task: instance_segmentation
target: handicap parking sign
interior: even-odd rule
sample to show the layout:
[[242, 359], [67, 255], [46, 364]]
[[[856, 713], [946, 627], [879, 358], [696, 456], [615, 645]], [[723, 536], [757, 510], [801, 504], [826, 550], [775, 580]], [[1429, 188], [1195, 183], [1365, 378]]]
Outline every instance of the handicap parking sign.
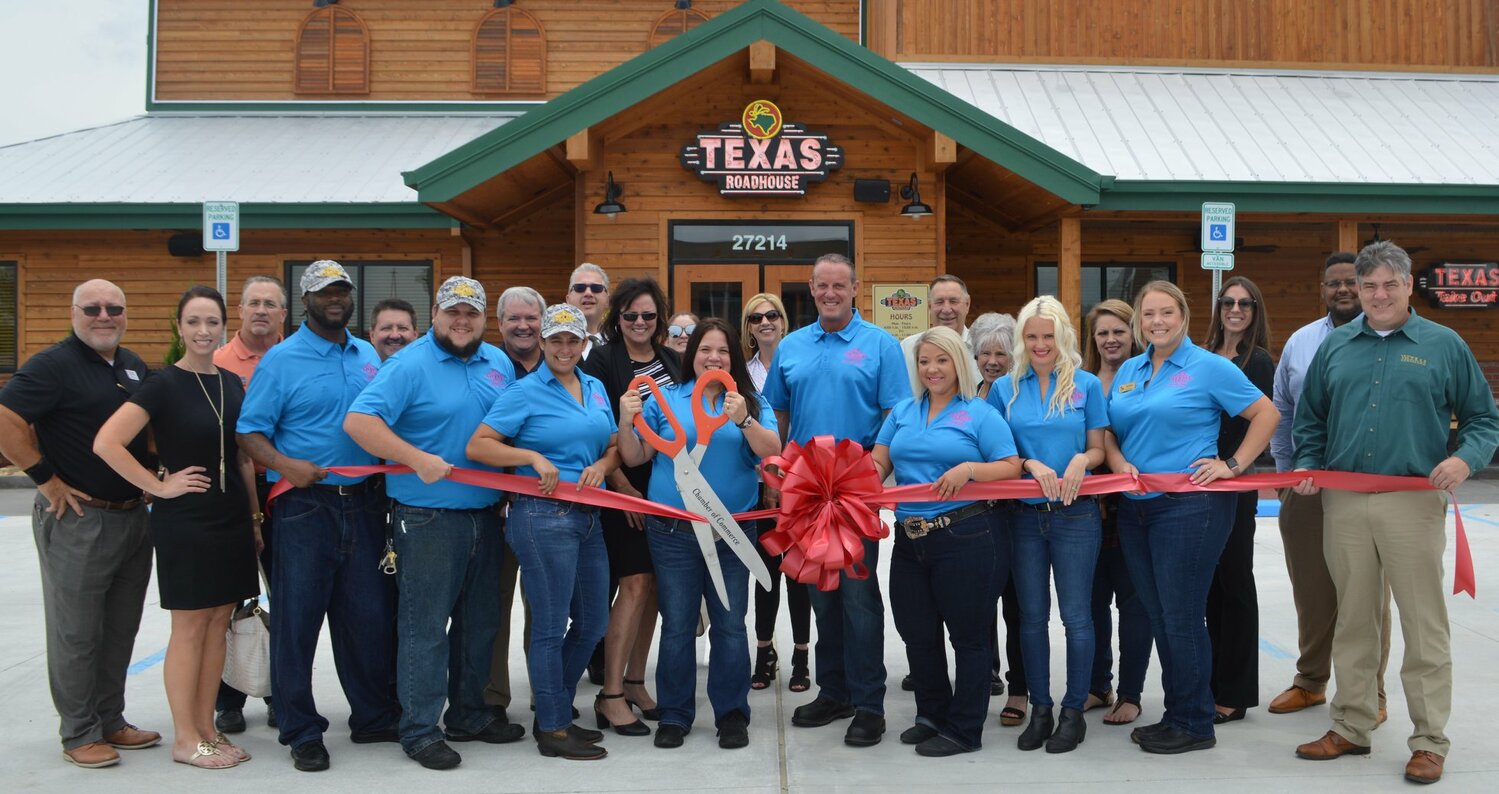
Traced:
[[238, 202], [218, 201], [203, 202], [203, 248], [207, 251], [237, 251], [239, 247], [239, 235], [240, 218]]
[[230, 224], [226, 222], [214, 222], [212, 225], [212, 238], [216, 240], [228, 240], [230, 236]]
[[1201, 233], [1201, 251], [1206, 252], [1216, 252], [1227, 253], [1233, 251], [1235, 240], [1235, 204], [1227, 202], [1206, 202], [1202, 204]]
[[1210, 224], [1210, 239], [1218, 241], [1223, 241], [1227, 239], [1227, 224]]

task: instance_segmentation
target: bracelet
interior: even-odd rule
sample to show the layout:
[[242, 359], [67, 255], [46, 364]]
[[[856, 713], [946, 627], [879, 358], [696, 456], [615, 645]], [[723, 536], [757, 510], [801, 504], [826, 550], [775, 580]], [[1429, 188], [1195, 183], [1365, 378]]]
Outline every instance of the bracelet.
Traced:
[[259, 524], [263, 523], [266, 515], [262, 512], [256, 512], [252, 514], [252, 522]]
[[1029, 473], [1026, 469], [1026, 465], [1031, 459], [1022, 458], [1020, 462], [1020, 471], [1022, 475]]
[[741, 429], [746, 429], [755, 421], [753, 415], [747, 415], [743, 422], [735, 423], [735, 426]]
[[966, 464], [969, 468], [970, 472], [970, 478], [968, 479], [976, 481], [976, 471], [973, 466], [972, 462], [966, 462]]
[[45, 458], [41, 458], [32, 466], [23, 471], [37, 486], [44, 484], [53, 478], [55, 472]]

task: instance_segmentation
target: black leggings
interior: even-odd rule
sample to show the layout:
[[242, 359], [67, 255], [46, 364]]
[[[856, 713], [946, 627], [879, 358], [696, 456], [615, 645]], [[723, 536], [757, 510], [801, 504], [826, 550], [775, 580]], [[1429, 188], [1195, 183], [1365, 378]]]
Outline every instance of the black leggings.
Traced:
[[[810, 640], [811, 607], [809, 586], [784, 577], [779, 568], [781, 559], [768, 554], [762, 545], [756, 542], [756, 547], [771, 576], [771, 586], [768, 590], [756, 584], [755, 591], [755, 627], [757, 641], [768, 642], [772, 640], [777, 620], [780, 603], [781, 579], [786, 578], [786, 588], [794, 645], [808, 645]], [[774, 520], [761, 520], [759, 530], [762, 535], [775, 527]]]

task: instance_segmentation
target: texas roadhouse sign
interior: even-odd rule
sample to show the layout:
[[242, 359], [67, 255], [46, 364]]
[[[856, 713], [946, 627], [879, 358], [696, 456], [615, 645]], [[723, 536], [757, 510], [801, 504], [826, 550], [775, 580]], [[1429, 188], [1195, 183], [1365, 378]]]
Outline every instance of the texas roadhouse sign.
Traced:
[[770, 100], [754, 100], [746, 106], [739, 121], [721, 124], [717, 131], [699, 133], [694, 143], [683, 146], [679, 156], [682, 165], [705, 181], [717, 181], [722, 196], [804, 196], [809, 183], [824, 181], [831, 171], [842, 168], [843, 148], [829, 143], [827, 135], [809, 132], [799, 125], [785, 122], [781, 110]]

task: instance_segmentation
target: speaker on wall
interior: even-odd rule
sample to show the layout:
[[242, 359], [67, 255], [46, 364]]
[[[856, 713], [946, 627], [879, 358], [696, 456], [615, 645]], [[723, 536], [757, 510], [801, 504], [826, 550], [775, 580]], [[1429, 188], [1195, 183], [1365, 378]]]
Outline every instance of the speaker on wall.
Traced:
[[167, 241], [169, 253], [175, 257], [200, 257], [205, 254], [201, 232], [182, 232], [172, 235]]
[[881, 179], [856, 179], [854, 185], [854, 199], [858, 202], [884, 203], [889, 202], [891, 195], [890, 181]]

